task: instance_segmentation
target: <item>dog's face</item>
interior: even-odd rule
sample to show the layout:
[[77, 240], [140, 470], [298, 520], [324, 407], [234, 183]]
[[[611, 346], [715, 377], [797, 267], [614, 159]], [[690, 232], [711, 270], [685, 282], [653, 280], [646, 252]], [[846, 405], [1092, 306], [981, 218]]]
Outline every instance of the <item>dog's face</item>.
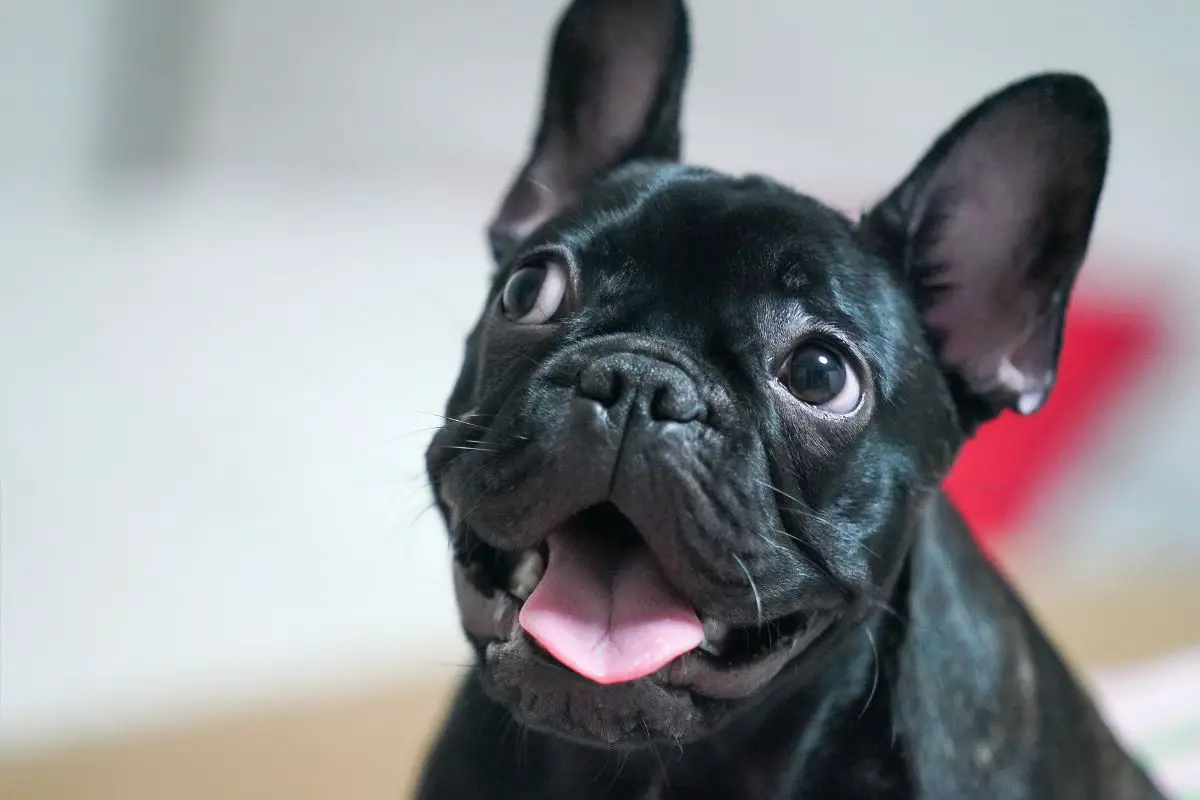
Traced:
[[526, 724], [579, 740], [615, 745], [696, 739], [791, 679], [889, 597], [922, 514], [966, 435], [1005, 408], [1029, 414], [1043, 402], [1053, 382], [1066, 300], [1087, 244], [1105, 171], [1108, 135], [1105, 105], [1088, 81], [1063, 74], [1029, 79], [990, 97], [945, 133], [900, 186], [858, 222], [764, 178], [737, 178], [678, 164], [680, 107], [688, 53], [687, 19], [680, 3], [669, 0], [577, 0], [558, 25], [534, 153], [508, 193], [490, 232], [498, 266], [440, 431], [428, 451], [428, 470], [455, 547], [455, 582], [464, 628], [477, 650], [485, 688]]

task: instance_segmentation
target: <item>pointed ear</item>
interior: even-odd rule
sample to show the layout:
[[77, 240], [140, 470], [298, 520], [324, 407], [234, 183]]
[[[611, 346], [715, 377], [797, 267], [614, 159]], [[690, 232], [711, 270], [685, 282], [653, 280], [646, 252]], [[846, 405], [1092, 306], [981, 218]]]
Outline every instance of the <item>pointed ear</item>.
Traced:
[[1086, 251], [1106, 171], [1110, 139], [1107, 106], [1096, 88], [1085, 78], [1066, 74], [1044, 74], [1013, 84], [983, 101], [943, 134], [899, 187], [863, 218], [863, 229], [910, 280], [924, 323], [948, 376], [968, 431], [1007, 408], [1027, 415], [1042, 406], [1054, 382], [1068, 298]]
[[551, 51], [540, 122], [530, 156], [505, 196], [487, 234], [497, 261], [541, 224], [573, 203], [586, 184], [620, 164], [638, 159], [678, 160], [681, 143], [679, 125], [689, 52], [688, 18], [682, 0], [574, 0], [558, 23]]

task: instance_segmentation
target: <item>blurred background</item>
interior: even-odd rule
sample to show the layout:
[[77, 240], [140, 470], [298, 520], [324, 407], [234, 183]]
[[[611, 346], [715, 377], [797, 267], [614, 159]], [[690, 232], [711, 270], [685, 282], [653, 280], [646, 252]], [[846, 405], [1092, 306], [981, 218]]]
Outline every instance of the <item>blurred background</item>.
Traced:
[[[0, 0], [0, 794], [7, 798], [398, 798], [467, 655], [458, 635], [442, 528], [428, 496], [420, 457], [457, 368], [462, 339], [480, 304], [488, 265], [481, 229], [531, 137], [549, 31], [563, 4], [555, 0], [169, 0]], [[1061, 387], [1039, 421], [1004, 419], [969, 450], [951, 482], [956, 497], [1130, 742], [1176, 788], [1200, 787], [1200, 475], [1200, 224], [1199, 6], [1190, 0], [1052, 0], [799, 3], [692, 0], [695, 59], [686, 109], [686, 156], [730, 171], [763, 171], [853, 213], [889, 188], [951, 119], [988, 92], [1036, 70], [1085, 72], [1109, 98], [1116, 133], [1110, 175], [1069, 332]]]

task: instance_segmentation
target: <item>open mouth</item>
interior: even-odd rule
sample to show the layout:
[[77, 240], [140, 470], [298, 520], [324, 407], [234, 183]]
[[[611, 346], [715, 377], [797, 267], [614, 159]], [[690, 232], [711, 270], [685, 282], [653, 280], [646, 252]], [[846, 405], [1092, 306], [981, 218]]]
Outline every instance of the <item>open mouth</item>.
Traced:
[[470, 535], [456, 558], [456, 586], [465, 625], [475, 636], [502, 644], [522, 637], [536, 655], [558, 664], [600, 685], [650, 678], [713, 697], [739, 697], [752, 692], [776, 674], [797, 653], [827, 627], [828, 615], [796, 613], [755, 626], [732, 626], [698, 612], [668, 580], [660, 564], [628, 518], [609, 502], [582, 510], [553, 531], [542, 544], [521, 552], [500, 551]]

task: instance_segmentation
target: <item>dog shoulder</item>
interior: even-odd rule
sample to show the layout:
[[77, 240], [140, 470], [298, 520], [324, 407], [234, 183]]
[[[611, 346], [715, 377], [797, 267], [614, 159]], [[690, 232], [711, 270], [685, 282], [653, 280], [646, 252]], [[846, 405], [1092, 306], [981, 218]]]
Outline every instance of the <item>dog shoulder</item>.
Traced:
[[904, 641], [897, 659], [897, 722], [922, 796], [1053, 797], [1059, 798], [1160, 797], [1144, 774], [1126, 757], [1084, 690], [1010, 584], [977, 545], [956, 510], [944, 499], [930, 509], [927, 523], [914, 545]]

